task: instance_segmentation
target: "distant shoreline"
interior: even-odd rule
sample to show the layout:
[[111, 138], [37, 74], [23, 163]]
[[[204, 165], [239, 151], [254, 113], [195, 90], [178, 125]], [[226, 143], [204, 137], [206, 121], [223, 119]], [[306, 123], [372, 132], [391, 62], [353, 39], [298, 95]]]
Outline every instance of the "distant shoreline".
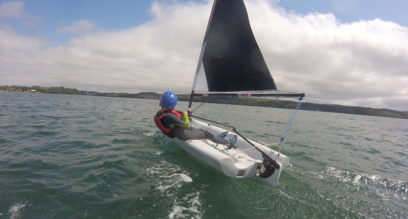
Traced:
[[[25, 86], [12, 86], [4, 85], [0, 87], [0, 92], [16, 92], [37, 93], [60, 94], [80, 95], [99, 96], [133, 98], [148, 99], [160, 99], [160, 94], [153, 92], [142, 92], [134, 94], [128, 93], [99, 92], [91, 91], [81, 91], [74, 88], [56, 87]], [[408, 111], [400, 111], [388, 109], [382, 109], [363, 107], [349, 106], [333, 104], [319, 104], [304, 102], [301, 107], [301, 110], [316, 111], [340, 113], [362, 115], [396, 118], [404, 119], [408, 119]], [[231, 98], [221, 97], [196, 97], [196, 101], [202, 101], [212, 103], [243, 105], [252, 106], [271, 107], [276, 108], [295, 109], [297, 102], [284, 100], [253, 98], [239, 98], [235, 97]], [[189, 95], [179, 95], [179, 99], [182, 101], [189, 101]]]

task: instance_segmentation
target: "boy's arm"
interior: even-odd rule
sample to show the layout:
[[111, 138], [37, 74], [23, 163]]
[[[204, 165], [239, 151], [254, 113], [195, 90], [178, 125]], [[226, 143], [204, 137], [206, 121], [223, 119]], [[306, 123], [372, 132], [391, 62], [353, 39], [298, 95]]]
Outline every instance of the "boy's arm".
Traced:
[[190, 120], [188, 116], [188, 113], [186, 112], [181, 112], [182, 116], [182, 118], [183, 122], [187, 124], [187, 127], [184, 128], [189, 128], [191, 124]]

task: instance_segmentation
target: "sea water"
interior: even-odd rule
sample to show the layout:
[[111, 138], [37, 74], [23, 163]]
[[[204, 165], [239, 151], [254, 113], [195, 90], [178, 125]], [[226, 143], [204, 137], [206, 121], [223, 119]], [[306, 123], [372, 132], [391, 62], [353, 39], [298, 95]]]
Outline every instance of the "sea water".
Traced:
[[[0, 93], [0, 218], [408, 218], [408, 120], [320, 112], [300, 111], [291, 131], [282, 147], [285, 154], [291, 158], [291, 165], [282, 173], [279, 186], [272, 190], [255, 178], [247, 179], [231, 179], [199, 162], [158, 131], [152, 119], [158, 109], [158, 100], [151, 100], [85, 96], [15, 93]], [[206, 104], [195, 113], [199, 115], [234, 125], [247, 137], [272, 147], [286, 127], [291, 111], [282, 109], [214, 104]], [[186, 103], [180, 102], [179, 109], [186, 109]]]

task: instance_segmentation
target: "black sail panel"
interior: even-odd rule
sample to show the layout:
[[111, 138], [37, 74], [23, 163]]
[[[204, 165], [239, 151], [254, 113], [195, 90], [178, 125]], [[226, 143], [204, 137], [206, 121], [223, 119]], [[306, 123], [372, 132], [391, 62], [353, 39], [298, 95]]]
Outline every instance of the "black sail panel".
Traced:
[[215, 0], [212, 13], [204, 40], [205, 47], [202, 59], [205, 74], [209, 92], [253, 91], [260, 90], [276, 90], [277, 88], [255, 39], [251, 29], [247, 12], [243, 0]]

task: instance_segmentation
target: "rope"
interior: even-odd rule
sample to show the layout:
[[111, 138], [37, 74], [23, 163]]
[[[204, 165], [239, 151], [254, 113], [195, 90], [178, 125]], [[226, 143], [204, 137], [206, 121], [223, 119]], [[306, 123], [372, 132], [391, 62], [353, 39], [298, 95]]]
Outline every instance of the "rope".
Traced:
[[205, 102], [202, 102], [192, 110], [191, 113], [195, 112], [198, 108], [205, 104]]
[[300, 98], [298, 103], [294, 111], [293, 111], [291, 116], [288, 122], [288, 124], [281, 137], [280, 138], [279, 143], [277, 144], [280, 150], [282, 149], [279, 146], [283, 143], [287, 136], [289, 131], [290, 130], [292, 126], [296, 116], [299, 110], [302, 103], [302, 98]]
[[192, 117], [196, 118], [216, 124], [224, 125], [224, 126], [232, 128], [233, 132], [235, 133], [248, 143], [248, 144], [261, 153], [264, 160], [267, 159], [268, 159], [268, 163], [269, 161], [276, 169], [280, 169], [280, 165], [268, 155], [254, 144], [250, 141], [244, 136], [234, 127], [230, 125], [214, 121], [200, 117], [191, 115], [193, 116]]
[[221, 115], [223, 115], [226, 110], [226, 109], [228, 105], [223, 104], [222, 111], [221, 109], [220, 114], [219, 112], [217, 116], [214, 117], [216, 118], [213, 118], [213, 120], [218, 121], [219, 117], [221, 117]]

